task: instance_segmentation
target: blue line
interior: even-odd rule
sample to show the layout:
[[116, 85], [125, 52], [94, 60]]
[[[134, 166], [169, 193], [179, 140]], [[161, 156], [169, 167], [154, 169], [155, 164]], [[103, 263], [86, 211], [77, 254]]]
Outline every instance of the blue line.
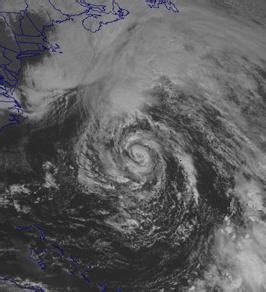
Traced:
[[[29, 6], [26, 0], [25, 1], [26, 8], [18, 13], [16, 12], [0, 12], [0, 16], [4, 19], [5, 24], [9, 27], [13, 34], [16, 46], [18, 47], [18, 50], [10, 49], [0, 44], [0, 47], [3, 51], [2, 55], [8, 61], [5, 63], [0, 65], [0, 69], [4, 72], [0, 76], [0, 83], [1, 89], [0, 94], [14, 102], [14, 106], [9, 108], [9, 115], [8, 122], [1, 127], [0, 128], [0, 132], [9, 127], [13, 125], [21, 123], [25, 119], [24, 115], [23, 117], [24, 112], [21, 105], [18, 100], [17, 101], [13, 95], [15, 90], [18, 84], [18, 77], [21, 73], [22, 67], [21, 59], [27, 57], [37, 56], [43, 52], [49, 50], [49, 43], [45, 34], [45, 26], [39, 34], [35, 35], [28, 35], [24, 34], [22, 21], [27, 17], [37, 31], [39, 31], [32, 20], [28, 14], [28, 10]], [[27, 44], [34, 44], [33, 42], [20, 41], [18, 37], [42, 37], [42, 44], [36, 44], [34, 45], [39, 45], [39, 49], [33, 50], [29, 50], [23, 51], [20, 45]], [[10, 27], [6, 19], [6, 15], [15, 15], [19, 16], [19, 25], [21, 32], [18, 34]], [[7, 67], [15, 62], [6, 56], [8, 51], [13, 53], [16, 55], [15, 60], [18, 68], [16, 73]], [[56, 51], [54, 47], [52, 51]], [[15, 109], [15, 113], [11, 111]], [[59, 45], [55, 48], [58, 49]]]
[[[30, 252], [29, 254], [30, 258], [34, 260], [38, 264], [39, 268], [43, 271], [47, 270], [47, 266], [41, 257], [41, 254], [45, 254], [55, 251], [60, 254], [61, 258], [65, 259], [70, 266], [68, 273], [72, 276], [78, 273], [82, 280], [86, 282], [87, 284], [91, 284], [91, 279], [87, 274], [91, 269], [88, 264], [85, 269], [81, 267], [80, 260], [72, 255], [68, 256], [66, 255], [63, 247], [59, 243], [55, 242], [56, 243], [51, 243], [50, 247], [47, 249], [30, 248]], [[22, 226], [23, 225], [16, 226], [16, 230], [21, 231], [38, 231], [40, 235], [40, 240], [45, 241], [46, 237], [45, 232], [42, 227], [37, 224], [32, 224], [34, 225]], [[98, 283], [97, 286], [101, 292], [107, 292], [107, 285]], [[117, 288], [117, 292], [122, 292], [122, 288]]]
[[[103, 26], [125, 19], [125, 17], [129, 15], [129, 11], [120, 7], [118, 3], [114, 0], [112, 0], [112, 9], [108, 11], [106, 5], [100, 5], [88, 3], [84, 0], [77, 0], [76, 3], [85, 8], [83, 12], [77, 13], [66, 13], [64, 12], [54, 4], [53, 5], [52, 0], [48, 0], [51, 6], [63, 16], [66, 18], [62, 20], [52, 20], [57, 23], [61, 23], [66, 21], [73, 20], [78, 17], [83, 16], [85, 17], [81, 20], [82, 25], [84, 29], [92, 33], [96, 33], [96, 32], [100, 31]], [[115, 19], [108, 21], [100, 20], [97, 26], [97, 28], [93, 29], [86, 26], [85, 23], [89, 18], [96, 19], [100, 18], [105, 16], [106, 15], [111, 15], [115, 16]]]
[[[10, 88], [15, 89], [18, 84], [18, 77], [22, 69], [21, 59], [40, 55], [42, 53], [49, 50], [56, 53], [61, 47], [57, 44], [53, 45], [48, 42], [45, 31], [56, 24], [60, 24], [67, 21], [71, 21], [80, 16], [84, 16], [81, 22], [82, 26], [88, 31], [95, 33], [101, 30], [103, 26], [116, 22], [125, 18], [129, 13], [129, 11], [122, 9], [116, 1], [112, 0], [112, 9], [108, 11], [107, 10], [105, 5], [99, 5], [87, 3], [85, 0], [81, 0], [76, 3], [85, 9], [80, 13], [72, 14], [74, 13], [67, 14], [53, 4], [52, 0], [48, 0], [49, 4], [58, 12], [66, 18], [62, 20], [58, 19], [51, 20], [50, 23], [43, 25], [41, 30], [38, 29], [29, 15], [29, 5], [27, 0], [25, 0], [25, 8], [18, 12], [12, 12], [6, 11], [0, 12], [0, 16], [4, 19], [5, 24], [9, 27], [13, 34], [18, 51], [7, 48], [0, 44], [0, 46], [3, 50], [2, 55], [9, 63], [0, 65], [4, 74], [5, 75], [0, 74], [0, 84], [5, 88], [5, 92], [0, 94], [13, 100], [14, 104], [19, 105], [19, 111], [20, 116], [16, 118], [14, 113], [9, 113], [9, 119], [8, 123], [0, 127], [0, 132], [4, 129], [12, 125], [18, 124], [24, 119], [23, 114], [24, 112], [19, 102], [12, 95]], [[15, 32], [9, 25], [5, 15], [15, 15], [19, 17], [19, 33]], [[24, 33], [23, 22], [26, 18], [29, 20], [38, 34], [29, 35]], [[17, 72], [13, 72], [7, 67], [15, 62], [6, 56], [7, 51], [15, 53], [18, 64], [18, 68]], [[97, 19], [99, 18], [98, 26], [94, 29], [87, 27], [86, 21], [90, 18]], [[19, 40], [20, 37], [28, 37], [32, 38], [37, 37], [42, 37], [42, 44], [32, 42], [32, 41]], [[39, 48], [34, 50], [23, 50], [21, 46], [25, 44], [39, 46]], [[105, 21], [100, 18], [106, 15], [112, 15], [115, 17], [113, 20]]]
[[149, 7], [152, 8], [160, 8], [161, 5], [165, 6], [166, 9], [175, 13], [179, 13], [179, 11], [174, 3], [170, 0], [145, 0]]
[[[29, 7], [28, 0], [24, 0], [26, 7], [18, 12], [0, 11], [0, 15], [3, 19], [5, 23], [9, 27], [13, 34], [18, 49], [17, 51], [6, 47], [0, 44], [0, 46], [3, 50], [2, 55], [9, 62], [6, 64], [0, 64], [0, 67], [5, 75], [0, 74], [0, 86], [5, 86], [5, 93], [0, 92], [0, 94], [13, 100], [16, 105], [19, 105], [18, 117], [14, 118], [14, 113], [9, 113], [9, 122], [1, 127], [0, 128], [0, 132], [11, 125], [18, 124], [22, 122], [25, 118], [23, 116], [24, 112], [19, 102], [12, 95], [18, 84], [18, 77], [22, 69], [21, 59], [37, 56], [46, 51], [62, 53], [58, 44], [52, 45], [47, 39], [46, 31], [50, 28], [57, 24], [61, 24], [73, 20], [78, 17], [82, 17], [81, 23], [84, 29], [92, 33], [98, 32], [105, 26], [117, 22], [126, 18], [130, 14], [128, 10], [122, 8], [115, 0], [111, 0], [111, 9], [108, 10], [106, 5], [102, 5], [89, 3], [85, 0], [76, 0], [76, 2], [83, 10], [78, 13], [65, 13], [50, 0], [47, 1], [53, 9], [63, 16], [63, 19], [53, 19], [48, 23], [42, 26], [40, 31], [32, 19], [29, 14]], [[165, 6], [170, 11], [178, 13], [179, 11], [171, 0], [145, 0], [145, 3], [151, 8], [160, 8], [160, 6]], [[20, 31], [19, 33], [12, 30], [6, 19], [6, 15], [14, 15], [18, 16], [19, 26]], [[33, 27], [38, 33], [30, 35], [24, 33], [23, 22], [26, 18], [29, 20]], [[8, 58], [6, 54], [7, 51], [16, 54], [16, 60], [18, 63], [18, 68], [17, 72], [13, 72], [7, 67], [14, 63], [14, 61]], [[33, 38], [37, 37], [41, 38], [42, 43], [36, 43], [31, 41], [19, 40], [20, 37], [28, 37]], [[33, 49], [25, 50], [21, 49], [23, 45], [35, 45], [39, 49], [31, 50]], [[96, 24], [95, 28], [89, 27], [93, 24], [87, 22], [90, 20], [96, 20]], [[112, 16], [115, 18], [111, 20], [104, 20], [104, 16]]]
[[[24, 112], [20, 103], [13, 95], [18, 84], [18, 78], [22, 69], [22, 64], [21, 59], [39, 55], [46, 51], [61, 53], [59, 44], [50, 44], [48, 40], [45, 31], [57, 24], [61, 24], [67, 21], [72, 21], [78, 17], [84, 16], [81, 22], [84, 29], [92, 33], [100, 31], [104, 26], [124, 19], [130, 14], [128, 10], [121, 8], [115, 0], [112, 0], [112, 9], [108, 11], [106, 5], [99, 5], [86, 2], [86, 0], [77, 0], [75, 2], [86, 9], [82, 12], [74, 14], [67, 14], [63, 12], [51, 2], [53, 0], [48, 0], [50, 5], [65, 18], [61, 20], [57, 19], [51, 20], [50, 23], [43, 25], [41, 30], [38, 29], [29, 15], [29, 5], [27, 0], [25, 0], [25, 8], [18, 12], [0, 11], [0, 17], [2, 17], [5, 23], [9, 27], [13, 34], [18, 50], [8, 48], [0, 44], [0, 52], [2, 48], [2, 55], [8, 62], [0, 65], [0, 69], [4, 72], [0, 74], [0, 93], [6, 100], [0, 100], [0, 103], [13, 103], [13, 107], [8, 107], [9, 113], [8, 122], [0, 127], [0, 132], [9, 127], [20, 123], [26, 118], [22, 116]], [[170, 11], [178, 13], [179, 11], [171, 0], [144, 0], [150, 8], [159, 8], [162, 4]], [[44, 292], [45, 290], [38, 286], [31, 286], [18, 284], [14, 279], [0, 276], [0, 280], [12, 283], [18, 287], [25, 290], [33, 290], [37, 292]], [[15, 33], [9, 25], [5, 15], [17, 15], [19, 18], [19, 26], [22, 33]], [[32, 35], [24, 34], [22, 21], [26, 18], [29, 20], [34, 28], [40, 34]], [[16, 229], [22, 231], [36, 229], [39, 231], [41, 240], [45, 241], [45, 234], [41, 227], [37, 224], [30, 226], [17, 226]], [[18, 67], [17, 73], [7, 67], [15, 62], [7, 56], [7, 51], [15, 54]], [[95, 29], [89, 28], [86, 23], [89, 19], [99, 20], [98, 25]], [[19, 37], [42, 38], [42, 43], [38, 43], [30, 41], [20, 40]], [[20, 45], [38, 45], [40, 49], [32, 50], [23, 50]], [[56, 243], [53, 247], [57, 249], [62, 257], [65, 257], [64, 249]], [[47, 268], [45, 264], [40, 258], [37, 263], [43, 271]], [[83, 272], [80, 274], [84, 281], [90, 284], [90, 278]], [[114, 20], [104, 21], [101, 17], [114, 15]], [[107, 290], [107, 286], [98, 284], [98, 288], [103, 292]], [[70, 256], [71, 261], [78, 266], [77, 260]], [[116, 292], [122, 292], [122, 288], [118, 288]]]

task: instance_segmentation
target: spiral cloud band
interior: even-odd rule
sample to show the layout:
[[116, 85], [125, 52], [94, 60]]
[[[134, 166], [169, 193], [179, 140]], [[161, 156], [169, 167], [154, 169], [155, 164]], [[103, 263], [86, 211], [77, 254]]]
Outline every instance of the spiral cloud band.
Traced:
[[[178, 13], [168, 9], [174, 1], [168, 1], [156, 8], [151, 2], [125, 0], [118, 3], [130, 13], [123, 21], [113, 23], [94, 33], [88, 33], [77, 18], [54, 27], [48, 34], [49, 42], [59, 42], [62, 54], [48, 53], [22, 65], [21, 81], [16, 90], [16, 97], [23, 105], [27, 118], [22, 124], [2, 133], [0, 139], [0, 205], [1, 209], [0, 258], [5, 264], [0, 266], [0, 289], [7, 292], [11, 283], [19, 292], [26, 284], [29, 290], [36, 285], [45, 291], [130, 291], [135, 292], [158, 291], [231, 291], [258, 292], [266, 290], [266, 235], [265, 220], [266, 152], [265, 41], [265, 4], [256, 0], [253, 6], [245, 1], [175, 1]], [[57, 15], [49, 5], [31, 0], [31, 13], [41, 16], [44, 20]], [[78, 16], [77, 1], [52, 1], [65, 14], [69, 11]], [[3, 1], [1, 9], [18, 9], [20, 2]], [[99, 1], [99, 5], [108, 5], [109, 1]]]

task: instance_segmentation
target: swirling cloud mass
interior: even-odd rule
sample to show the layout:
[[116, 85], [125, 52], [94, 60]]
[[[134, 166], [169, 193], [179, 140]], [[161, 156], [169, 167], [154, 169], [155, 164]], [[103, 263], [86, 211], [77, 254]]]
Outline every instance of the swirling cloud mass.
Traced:
[[[112, 1], [97, 1], [98, 9], [115, 12], [104, 16], [105, 25], [96, 33], [90, 32], [99, 28], [99, 16], [90, 20], [85, 29], [80, 15], [89, 4], [85, 1], [33, 1], [28, 1], [31, 15], [36, 15], [46, 24], [51, 18], [60, 20], [72, 13], [71, 20], [55, 24], [47, 33], [49, 41], [59, 43], [62, 53], [46, 53], [23, 63], [19, 83], [15, 91], [16, 97], [23, 105], [27, 118], [24, 122], [0, 134], [0, 195], [1, 219], [0, 240], [1, 248], [0, 285], [1, 291], [10, 291], [8, 287], [21, 290], [15, 283], [36, 283], [46, 291], [233, 291], [266, 291], [266, 227], [265, 223], [266, 151], [266, 79], [265, 3], [255, 0], [252, 5], [246, 1], [175, 1], [162, 2], [156, 9], [150, 2], [125, 0], [118, 3], [128, 13], [122, 21], [112, 22], [116, 15]], [[22, 10], [25, 1], [1, 1], [0, 10]], [[30, 227], [22, 232], [15, 231], [15, 226], [32, 226], [37, 223], [43, 229]], [[45, 231], [46, 237], [40, 239], [40, 229]], [[178, 12], [168, 7], [178, 7]], [[29, 258], [29, 250], [34, 251]]]

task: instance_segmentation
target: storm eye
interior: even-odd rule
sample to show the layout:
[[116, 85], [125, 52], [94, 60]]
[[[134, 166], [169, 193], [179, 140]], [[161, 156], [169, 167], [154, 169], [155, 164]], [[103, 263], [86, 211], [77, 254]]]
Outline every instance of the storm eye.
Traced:
[[[185, 289], [190, 286], [191, 281], [200, 277], [201, 271], [209, 261], [216, 228], [222, 224], [225, 218], [235, 218], [235, 202], [233, 197], [234, 181], [233, 177], [234, 167], [226, 158], [221, 156], [217, 144], [226, 148], [222, 137], [228, 137], [227, 129], [221, 126], [219, 132], [214, 132], [212, 128], [214, 120], [209, 121], [209, 112], [216, 112], [211, 106], [197, 104], [205, 127], [200, 127], [198, 123], [198, 112], [191, 111], [190, 115], [177, 109], [180, 102], [178, 91], [171, 93], [176, 95], [176, 105], [166, 103], [170, 97], [164, 91], [157, 88], [156, 94], [165, 102], [160, 105], [147, 105], [135, 115], [124, 115], [107, 119], [101, 116], [96, 120], [81, 123], [78, 125], [90, 125], [82, 128], [81, 136], [75, 137], [76, 129], [68, 132], [64, 139], [60, 140], [57, 133], [64, 133], [72, 124], [72, 119], [77, 117], [74, 109], [60, 125], [49, 126], [49, 135], [44, 135], [46, 128], [35, 132], [30, 138], [27, 145], [27, 154], [30, 165], [35, 170], [36, 178], [41, 180], [42, 188], [37, 190], [34, 186], [29, 187], [34, 194], [34, 201], [28, 209], [24, 208], [28, 200], [16, 199], [24, 209], [32, 212], [37, 205], [41, 213], [33, 216], [44, 216], [48, 210], [52, 221], [59, 217], [69, 224], [69, 229], [72, 235], [63, 241], [73, 249], [76, 242], [80, 242], [79, 249], [83, 255], [80, 260], [84, 265], [88, 262], [98, 263], [89, 271], [95, 282], [106, 279], [111, 287], [117, 287], [118, 283], [123, 287], [148, 287], [148, 289], [176, 289], [182, 286]], [[57, 269], [68, 268], [63, 258], [47, 256], [47, 262]], [[63, 102], [58, 101], [56, 109], [49, 113], [52, 117], [64, 107]], [[59, 222], [56, 226], [49, 225], [50, 232], [57, 234]], [[182, 100], [190, 104], [192, 96]], [[65, 226], [61, 225], [61, 233], [64, 234]], [[42, 170], [38, 173], [38, 164], [42, 165]], [[30, 155], [31, 149], [35, 149], [34, 156]], [[65, 143], [67, 136], [72, 143]], [[60, 197], [63, 191], [65, 200]], [[75, 150], [71, 154], [71, 146]]]
[[147, 149], [144, 147], [140, 145], [132, 145], [129, 154], [130, 152], [130, 157], [135, 163], [141, 165], [139, 166], [144, 166], [150, 164], [150, 160], [149, 149]]
[[[172, 291], [207, 292], [265, 291], [266, 287], [265, 268], [265, 179], [266, 175], [265, 140], [265, 38], [263, 19], [258, 19], [243, 1], [238, 10], [224, 0], [180, 1], [180, 13], [173, 1], [144, 0], [136, 1], [104, 0], [66, 0], [18, 1], [0, 0], [0, 86], [0, 122], [7, 117], [10, 128], [2, 134], [0, 127], [0, 292], [11, 284], [16, 289], [64, 291], [168, 292]], [[251, 1], [256, 14], [263, 14], [264, 10], [260, 0]], [[26, 123], [20, 123], [19, 113], [23, 119], [22, 107], [27, 115]], [[12, 96], [14, 107], [9, 107]]]
[[[146, 106], [144, 110], [136, 115], [124, 115], [120, 117], [115, 117], [103, 124], [95, 123], [94, 129], [90, 128], [79, 141], [76, 156], [82, 184], [86, 184], [86, 176], [90, 186], [92, 180], [110, 202], [104, 208], [103, 222], [107, 227], [112, 240], [105, 238], [111, 250], [116, 253], [116, 259], [128, 285], [148, 285], [147, 287], [165, 287], [166, 279], [177, 279], [185, 285], [192, 270], [195, 276], [200, 274], [200, 266], [208, 261], [208, 249], [212, 239], [212, 232], [216, 226], [222, 223], [224, 217], [231, 215], [232, 197], [228, 196], [228, 191], [234, 187], [232, 175], [233, 168], [226, 160], [219, 156], [212, 144], [216, 138], [215, 134], [208, 123], [208, 116], [202, 115], [201, 119], [205, 120], [204, 133], [198, 126], [196, 116], [191, 115], [184, 120], [183, 111], [177, 111], [178, 106], [168, 105], [167, 101], [168, 95], [157, 89], [157, 97], [161, 95], [164, 102], [163, 106]], [[110, 264], [106, 271], [110, 278], [119, 277], [114, 266]], [[108, 261], [110, 254], [101, 252], [101, 261]], [[117, 251], [116, 245], [123, 247]], [[134, 284], [131, 276], [134, 271]], [[180, 103], [176, 95], [176, 104]], [[220, 132], [222, 136], [228, 134]], [[198, 104], [199, 110], [202, 105]], [[223, 164], [223, 168], [218, 167]], [[213, 110], [210, 106], [209, 111]], [[201, 261], [196, 260], [200, 257]]]

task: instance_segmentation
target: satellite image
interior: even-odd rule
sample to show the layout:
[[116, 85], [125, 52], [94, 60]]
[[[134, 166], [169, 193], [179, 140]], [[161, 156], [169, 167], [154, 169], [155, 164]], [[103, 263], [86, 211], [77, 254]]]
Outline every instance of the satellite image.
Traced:
[[266, 292], [266, 0], [0, 0], [0, 292], [222, 292]]

